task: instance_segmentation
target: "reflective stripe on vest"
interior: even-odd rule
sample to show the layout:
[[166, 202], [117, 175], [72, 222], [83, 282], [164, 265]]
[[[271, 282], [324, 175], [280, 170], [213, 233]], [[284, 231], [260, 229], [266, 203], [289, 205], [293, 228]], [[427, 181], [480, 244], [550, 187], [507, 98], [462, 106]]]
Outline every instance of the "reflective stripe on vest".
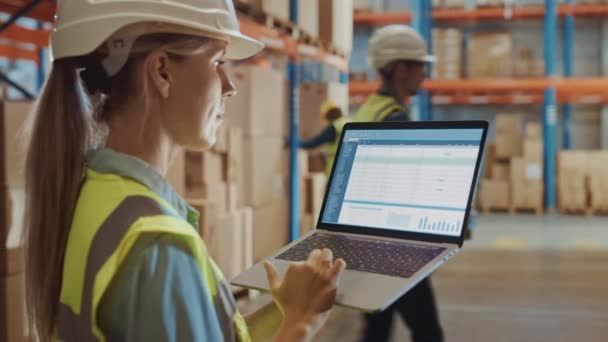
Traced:
[[[124, 199], [121, 203], [109, 216], [95, 233], [91, 244], [86, 263], [81, 301], [80, 313], [76, 314], [68, 305], [60, 302], [58, 311], [57, 324], [58, 337], [64, 342], [79, 341], [87, 342], [98, 340], [93, 331], [92, 313], [93, 307], [93, 290], [96, 276], [110, 256], [115, 253], [124, 237], [135, 222], [142, 217], [163, 215], [175, 217], [176, 216], [152, 198], [145, 196], [131, 196]], [[225, 341], [245, 340], [249, 339], [248, 333], [240, 325], [245, 324], [242, 318], [236, 310], [236, 305], [229, 286], [225, 280], [221, 279], [218, 272], [212, 272], [217, 289], [217, 293], [213, 298], [214, 306], [224, 337]], [[209, 263], [215, 268], [215, 264], [209, 259]]]

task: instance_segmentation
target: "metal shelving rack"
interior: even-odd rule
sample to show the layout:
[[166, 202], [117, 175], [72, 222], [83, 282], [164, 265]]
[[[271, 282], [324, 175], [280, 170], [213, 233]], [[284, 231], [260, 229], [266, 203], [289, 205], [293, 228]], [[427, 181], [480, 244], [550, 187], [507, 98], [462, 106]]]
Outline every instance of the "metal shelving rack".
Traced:
[[[414, 110], [419, 114], [419, 119], [431, 119], [430, 112], [426, 112], [429, 103], [436, 105], [476, 105], [543, 104], [542, 120], [544, 128], [545, 202], [548, 209], [556, 208], [556, 192], [555, 169], [557, 150], [557, 106], [563, 103], [563, 148], [571, 148], [571, 132], [572, 103], [597, 104], [608, 104], [608, 77], [573, 77], [573, 38], [575, 17], [608, 17], [608, 4], [574, 4], [569, 0], [563, 4], [558, 4], [556, 0], [545, 0], [544, 6], [524, 6], [512, 8], [508, 14], [504, 8], [475, 8], [468, 6], [463, 9], [435, 9], [430, 12], [424, 1], [412, 1], [412, 11], [389, 13], [359, 13], [354, 16], [355, 25], [379, 26], [395, 23], [411, 23], [427, 40], [431, 46], [429, 33], [434, 22], [445, 23], [464, 23], [486, 21], [527, 20], [544, 20], [543, 28], [545, 73], [545, 78], [512, 79], [450, 80], [428, 80], [423, 85], [424, 90], [414, 104]], [[352, 103], [361, 103], [367, 95], [378, 89], [378, 82], [351, 82], [350, 89]], [[556, 48], [559, 17], [564, 19], [564, 47], [562, 52], [564, 60], [564, 77], [558, 77], [555, 62], [558, 55]], [[425, 94], [432, 94], [429, 102]]]
[[[299, 214], [298, 141], [298, 94], [299, 82], [298, 78], [299, 62], [302, 58], [313, 60], [323, 64], [330, 65], [340, 71], [340, 81], [344, 83], [348, 82], [348, 63], [345, 57], [299, 41], [295, 38], [278, 30], [261, 25], [247, 17], [239, 15], [241, 31], [265, 43], [268, 51], [286, 56], [290, 59], [287, 68], [287, 75], [289, 82], [290, 160], [290, 175], [291, 181], [290, 196], [290, 239], [297, 239], [299, 234]], [[50, 31], [40, 24], [37, 29], [27, 29], [13, 24], [20, 18], [26, 17], [43, 22], [52, 23], [55, 12], [56, 2], [51, 0], [0, 0], [0, 12], [10, 13], [12, 17], [7, 21], [0, 24], [0, 37], [13, 42], [33, 44], [39, 48], [35, 50], [24, 49], [14, 44], [0, 44], [0, 56], [13, 60], [25, 59], [33, 61], [38, 64], [38, 86], [42, 85], [44, 74], [41, 51], [48, 46]], [[35, 96], [0, 72], [0, 80], [19, 90], [28, 98], [33, 99]], [[297, 24], [297, 0], [291, 0], [291, 8], [290, 17], [292, 22]]]

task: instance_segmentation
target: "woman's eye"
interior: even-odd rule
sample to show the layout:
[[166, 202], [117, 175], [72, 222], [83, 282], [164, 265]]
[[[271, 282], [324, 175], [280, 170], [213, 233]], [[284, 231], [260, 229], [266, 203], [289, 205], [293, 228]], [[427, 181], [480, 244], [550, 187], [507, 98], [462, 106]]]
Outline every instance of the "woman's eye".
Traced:
[[220, 60], [215, 62], [216, 66], [222, 66], [226, 63], [225, 62], [224, 60]]

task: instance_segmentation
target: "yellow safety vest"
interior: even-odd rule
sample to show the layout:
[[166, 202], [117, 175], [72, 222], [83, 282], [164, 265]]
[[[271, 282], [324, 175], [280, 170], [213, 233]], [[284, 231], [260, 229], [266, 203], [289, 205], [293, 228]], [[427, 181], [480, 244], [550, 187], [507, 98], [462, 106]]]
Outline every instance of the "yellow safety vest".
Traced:
[[335, 156], [337, 152], [338, 144], [343, 127], [349, 122], [348, 118], [344, 117], [340, 117], [332, 122], [332, 124], [336, 132], [336, 137], [333, 142], [326, 144], [325, 149], [328, 156], [325, 167], [325, 172], [327, 176], [329, 176], [334, 162]]
[[366, 102], [362, 105], [352, 119], [353, 122], [379, 122], [383, 121], [391, 114], [398, 111], [404, 112], [408, 111], [394, 98], [395, 97], [377, 94], [373, 94], [368, 97]]
[[176, 211], [165, 200], [143, 185], [131, 179], [113, 174], [100, 174], [88, 168], [87, 176], [80, 193], [68, 239], [64, 261], [60, 301], [56, 325], [56, 336], [59, 340], [67, 342], [106, 341], [104, 336], [97, 323], [97, 313], [100, 302], [111, 281], [140, 235], [146, 233], [161, 233], [172, 234], [184, 242], [201, 268], [205, 284], [215, 308], [225, 341], [251, 341], [245, 321], [236, 309], [230, 287], [217, 266], [209, 257], [204, 243], [195, 229], [178, 215]]

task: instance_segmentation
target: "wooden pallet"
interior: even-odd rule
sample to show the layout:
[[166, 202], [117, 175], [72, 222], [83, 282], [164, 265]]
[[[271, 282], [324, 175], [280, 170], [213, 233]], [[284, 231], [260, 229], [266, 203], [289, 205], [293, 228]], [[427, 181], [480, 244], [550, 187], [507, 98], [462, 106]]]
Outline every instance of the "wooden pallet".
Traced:
[[592, 215], [599, 216], [608, 216], [608, 208], [590, 208], [591, 212]]
[[542, 207], [534, 207], [516, 206], [512, 206], [510, 210], [510, 214], [514, 215], [516, 214], [525, 213], [530, 214], [543, 215], [544, 213], [544, 208]]
[[574, 208], [560, 207], [559, 210], [561, 214], [568, 215], [588, 216], [592, 216], [593, 212], [591, 208]]
[[483, 214], [496, 213], [510, 213], [511, 209], [510, 207], [491, 206], [487, 207], [486, 206], [482, 206], [480, 209], [480, 210]]

